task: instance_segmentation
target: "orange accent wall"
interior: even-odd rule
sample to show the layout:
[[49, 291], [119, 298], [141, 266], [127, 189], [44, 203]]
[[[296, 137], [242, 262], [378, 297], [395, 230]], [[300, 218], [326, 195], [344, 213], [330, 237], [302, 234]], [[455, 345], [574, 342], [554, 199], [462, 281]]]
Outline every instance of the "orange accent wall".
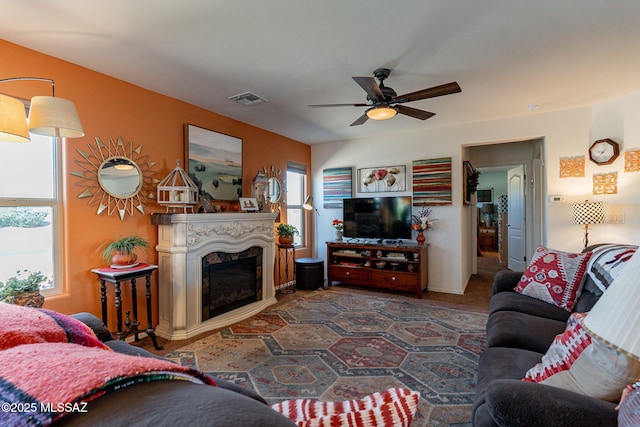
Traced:
[[[157, 229], [151, 222], [151, 212], [164, 212], [164, 208], [153, 203], [145, 207], [146, 214], [135, 213], [121, 221], [118, 216], [96, 215], [96, 206], [88, 206], [88, 200], [77, 197], [83, 188], [77, 185], [78, 178], [68, 173], [82, 169], [74, 163], [81, 158], [75, 149], [86, 149], [88, 145], [95, 145], [95, 136], [105, 141], [122, 136], [125, 142], [133, 141], [134, 147], [141, 145], [143, 154], [150, 154], [149, 160], [157, 162], [152, 170], [157, 171], [156, 177], [161, 180], [174, 168], [179, 158], [184, 166], [183, 124], [189, 123], [243, 139], [243, 193], [249, 195], [252, 180], [260, 168], [272, 165], [285, 172], [288, 160], [303, 164], [310, 170], [311, 151], [308, 145], [125, 82], [98, 72], [1, 40], [2, 62], [0, 68], [2, 78], [28, 76], [51, 78], [55, 81], [56, 96], [74, 101], [86, 134], [84, 138], [63, 140], [62, 165], [63, 170], [64, 252], [56, 255], [63, 258], [63, 272], [64, 294], [46, 299], [45, 307], [65, 313], [85, 311], [101, 316], [98, 277], [89, 271], [101, 265], [99, 245], [124, 235], [135, 234], [149, 240], [154, 248], [157, 242]], [[36, 95], [50, 95], [50, 84], [35, 82], [19, 82], [0, 85], [0, 92], [28, 99]], [[139, 318], [142, 327], [146, 327], [143, 281], [138, 281]], [[152, 280], [154, 323], [157, 323], [157, 278], [155, 273]], [[109, 322], [111, 329], [115, 329], [112, 285], [109, 285]], [[140, 255], [140, 260], [157, 264], [157, 255], [154, 249]], [[129, 287], [125, 286], [123, 292], [124, 308], [129, 309]], [[311, 255], [309, 248], [296, 251], [299, 257]], [[220, 96], [227, 96], [225, 89], [220, 87]]]

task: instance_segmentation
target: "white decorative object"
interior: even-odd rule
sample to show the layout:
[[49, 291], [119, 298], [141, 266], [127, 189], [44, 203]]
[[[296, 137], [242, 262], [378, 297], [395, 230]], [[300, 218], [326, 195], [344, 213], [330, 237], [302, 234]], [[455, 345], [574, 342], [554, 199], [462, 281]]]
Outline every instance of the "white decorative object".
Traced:
[[158, 204], [166, 206], [166, 212], [169, 213], [170, 207], [175, 213], [175, 209], [182, 209], [185, 214], [189, 208], [193, 214], [193, 207], [198, 201], [198, 187], [183, 169], [181, 168], [179, 159], [177, 165], [173, 171], [158, 184], [157, 191], [157, 200]]

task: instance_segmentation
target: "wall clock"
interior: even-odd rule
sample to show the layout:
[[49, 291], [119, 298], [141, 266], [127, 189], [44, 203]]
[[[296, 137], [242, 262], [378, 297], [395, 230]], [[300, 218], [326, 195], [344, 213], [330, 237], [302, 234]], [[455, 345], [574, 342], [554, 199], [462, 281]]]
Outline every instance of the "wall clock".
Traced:
[[589, 149], [589, 156], [591, 160], [598, 165], [605, 165], [613, 163], [619, 155], [619, 144], [612, 140], [608, 138], [595, 141]]

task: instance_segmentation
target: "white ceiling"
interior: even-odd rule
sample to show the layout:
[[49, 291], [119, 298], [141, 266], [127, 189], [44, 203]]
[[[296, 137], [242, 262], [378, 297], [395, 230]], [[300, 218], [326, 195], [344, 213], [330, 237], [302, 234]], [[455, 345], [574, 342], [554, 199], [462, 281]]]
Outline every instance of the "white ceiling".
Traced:
[[[373, 134], [384, 134], [579, 107], [640, 90], [640, 1], [631, 0], [259, 0], [0, 0], [0, 34], [1, 38], [309, 144], [369, 137]], [[362, 126], [348, 126], [365, 111], [365, 107], [309, 108], [308, 104], [366, 102], [366, 95], [350, 76], [369, 76], [380, 66], [394, 70], [385, 84], [401, 94], [457, 80], [462, 88], [462, 93], [403, 104], [438, 114], [423, 122], [403, 115], [382, 123], [370, 120]], [[226, 98], [248, 90], [270, 101], [265, 104], [244, 107]], [[528, 111], [529, 104], [540, 104], [538, 111]]]

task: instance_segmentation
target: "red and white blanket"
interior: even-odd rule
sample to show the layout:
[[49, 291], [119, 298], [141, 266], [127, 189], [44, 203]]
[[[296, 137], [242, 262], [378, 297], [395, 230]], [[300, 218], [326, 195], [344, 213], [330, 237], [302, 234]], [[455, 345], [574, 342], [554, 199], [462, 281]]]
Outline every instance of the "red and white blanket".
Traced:
[[138, 383], [161, 380], [184, 380], [202, 384], [215, 385], [214, 379], [203, 373], [165, 360], [126, 355], [114, 352], [98, 340], [91, 329], [75, 319], [49, 310], [23, 307], [0, 303], [0, 425], [15, 426], [46, 425], [71, 412], [82, 411], [86, 403], [112, 391]]

